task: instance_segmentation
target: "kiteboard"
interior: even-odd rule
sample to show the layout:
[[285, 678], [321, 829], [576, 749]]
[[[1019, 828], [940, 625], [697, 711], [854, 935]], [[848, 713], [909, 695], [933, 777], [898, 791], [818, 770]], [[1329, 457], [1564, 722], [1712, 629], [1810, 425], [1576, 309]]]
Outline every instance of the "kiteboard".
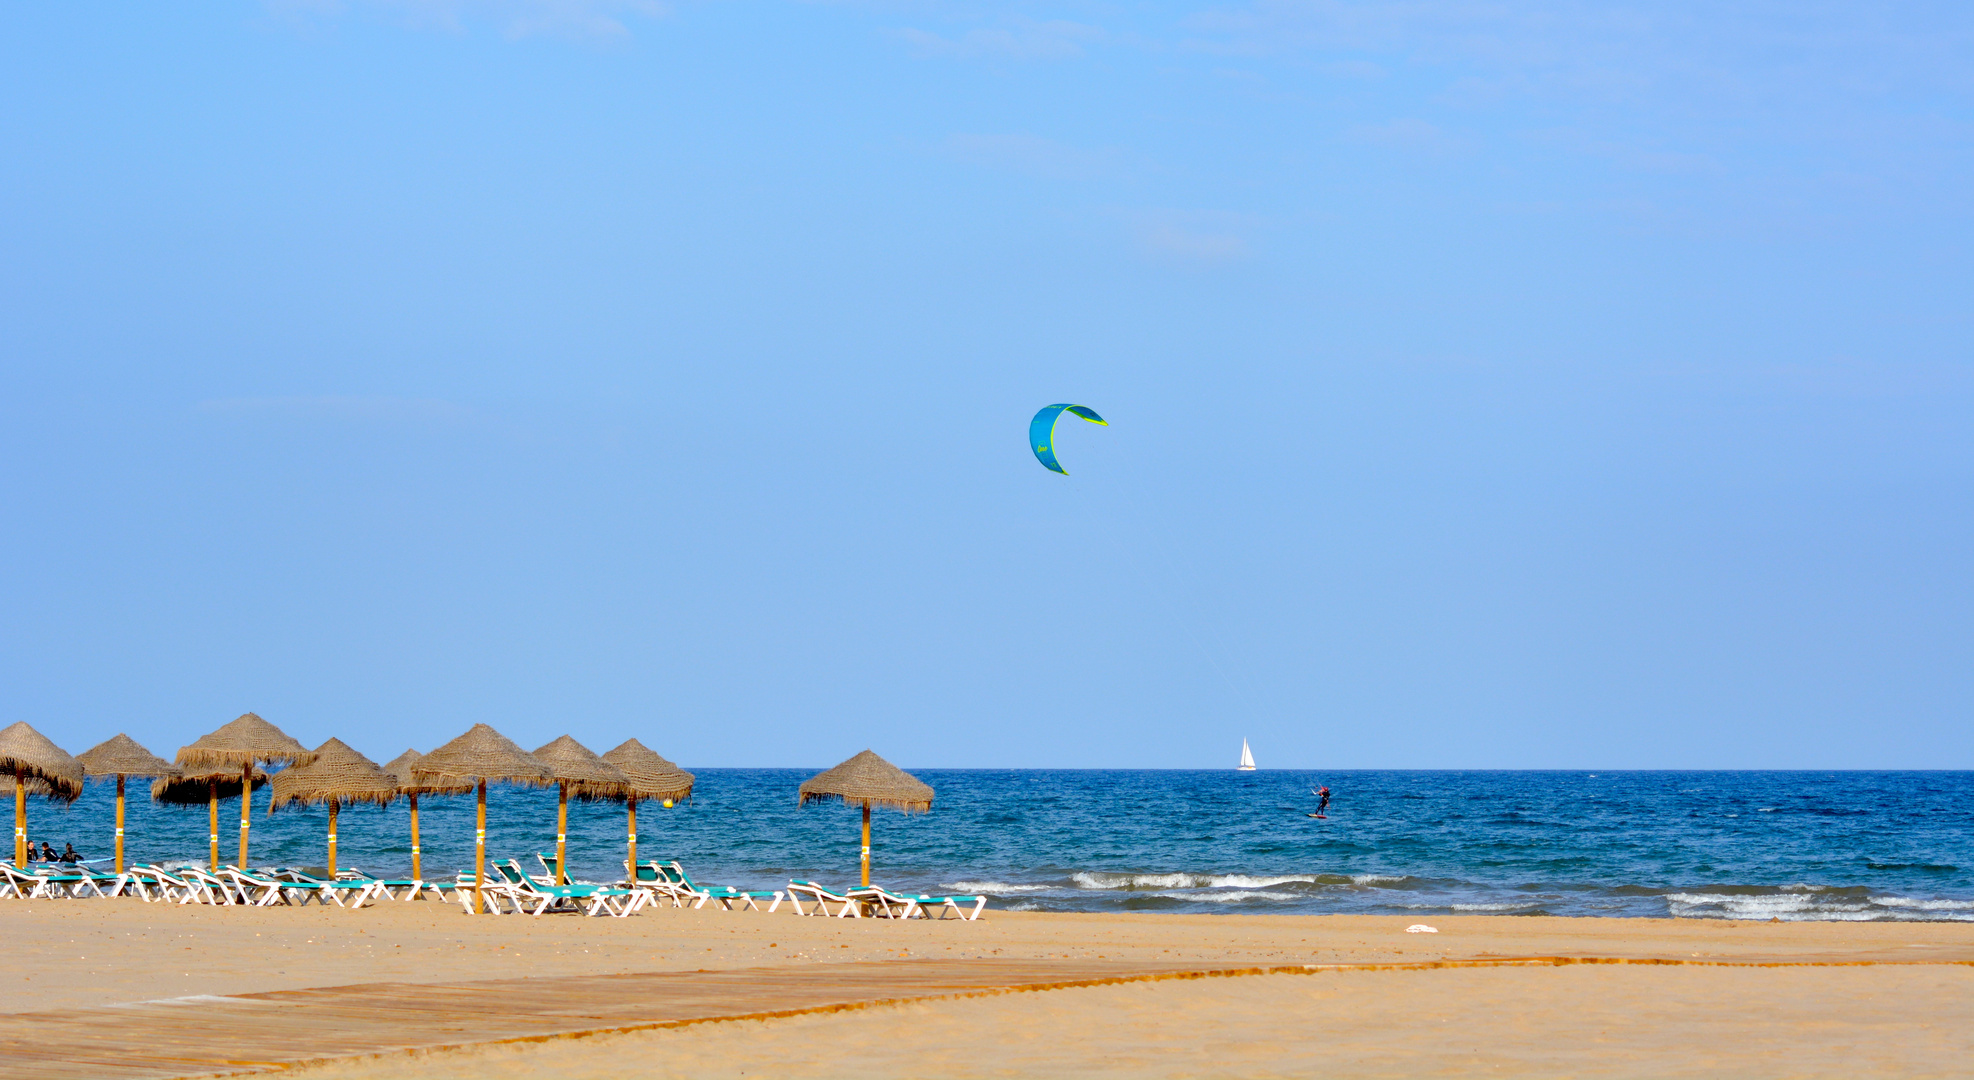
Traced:
[[1328, 819], [1326, 814], [1310, 813], [1306, 816], [1310, 818], [1319, 819]]

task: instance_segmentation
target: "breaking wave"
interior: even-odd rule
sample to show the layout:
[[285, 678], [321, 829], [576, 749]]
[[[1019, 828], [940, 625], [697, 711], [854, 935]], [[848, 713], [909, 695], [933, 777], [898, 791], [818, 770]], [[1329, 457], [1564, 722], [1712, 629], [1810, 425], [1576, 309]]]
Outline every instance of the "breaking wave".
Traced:
[[1974, 901], [1878, 894], [1859, 887], [1833, 887], [1801, 884], [1776, 888], [1717, 887], [1701, 891], [1667, 893], [1668, 913], [1676, 917], [1797, 921], [1974, 921]]

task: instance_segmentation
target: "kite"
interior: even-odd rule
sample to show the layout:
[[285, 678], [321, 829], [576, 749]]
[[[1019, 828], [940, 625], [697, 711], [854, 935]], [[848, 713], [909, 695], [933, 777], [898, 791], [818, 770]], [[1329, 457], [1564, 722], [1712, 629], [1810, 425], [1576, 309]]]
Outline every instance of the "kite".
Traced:
[[1093, 410], [1085, 406], [1069, 404], [1055, 404], [1042, 408], [1032, 419], [1030, 427], [1030, 444], [1038, 460], [1047, 468], [1060, 474], [1068, 475], [1057, 460], [1053, 446], [1053, 433], [1055, 424], [1060, 414], [1065, 410], [1091, 423], [1107, 426], [1106, 422]]

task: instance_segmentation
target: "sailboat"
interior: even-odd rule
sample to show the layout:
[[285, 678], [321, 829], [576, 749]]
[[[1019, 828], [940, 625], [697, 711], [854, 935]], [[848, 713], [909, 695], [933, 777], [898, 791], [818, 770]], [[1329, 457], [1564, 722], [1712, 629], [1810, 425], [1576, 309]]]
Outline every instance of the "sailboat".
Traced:
[[1255, 771], [1256, 767], [1247, 739], [1243, 739], [1240, 763], [1237, 767], [1237, 771]]

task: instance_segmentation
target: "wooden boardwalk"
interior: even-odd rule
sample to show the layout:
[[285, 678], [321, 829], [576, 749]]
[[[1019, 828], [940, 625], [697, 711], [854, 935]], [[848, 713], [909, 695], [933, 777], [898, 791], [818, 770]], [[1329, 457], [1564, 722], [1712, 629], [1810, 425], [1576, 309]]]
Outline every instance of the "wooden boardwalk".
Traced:
[[250, 1072], [329, 1058], [563, 1035], [670, 1026], [710, 1020], [769, 1017], [960, 994], [1087, 985], [1117, 980], [1259, 973], [1269, 969], [1232, 965], [1215, 967], [1121, 962], [968, 959], [908, 960], [722, 970], [438, 983], [381, 983], [225, 996], [210, 996], [0, 1015], [0, 1077], [45, 1080], [128, 1080]]

